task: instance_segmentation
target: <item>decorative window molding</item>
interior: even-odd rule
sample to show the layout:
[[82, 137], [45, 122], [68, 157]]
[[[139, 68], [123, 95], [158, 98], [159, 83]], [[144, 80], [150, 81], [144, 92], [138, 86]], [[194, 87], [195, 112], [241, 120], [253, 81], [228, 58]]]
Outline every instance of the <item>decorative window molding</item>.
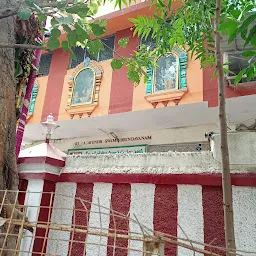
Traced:
[[66, 110], [69, 114], [72, 119], [76, 114], [81, 118], [85, 113], [90, 116], [98, 104], [100, 87], [102, 78], [103, 70], [100, 64], [97, 62], [88, 58], [86, 58], [83, 62], [76, 67], [69, 80], [69, 92]]
[[[175, 64], [175, 70], [171, 69], [169, 71], [168, 77], [174, 77], [171, 79], [165, 81], [165, 84], [162, 84], [162, 88], [160, 83], [157, 76], [162, 71], [155, 67], [151, 66], [147, 69], [148, 79], [146, 86], [146, 94], [145, 99], [150, 102], [155, 109], [158, 103], [162, 103], [166, 107], [170, 101], [174, 101], [177, 106], [182, 97], [184, 96], [187, 91], [187, 81], [186, 77], [187, 69], [188, 58], [185, 52], [180, 49], [175, 49], [168, 54], [159, 57], [156, 62], [161, 61], [164, 65], [168, 60]], [[160, 86], [156, 87], [158, 84]]]
[[28, 112], [27, 117], [27, 123], [30, 120], [33, 115], [35, 107], [36, 100], [38, 93], [39, 88], [38, 83], [39, 82], [35, 82], [31, 95], [30, 103]]

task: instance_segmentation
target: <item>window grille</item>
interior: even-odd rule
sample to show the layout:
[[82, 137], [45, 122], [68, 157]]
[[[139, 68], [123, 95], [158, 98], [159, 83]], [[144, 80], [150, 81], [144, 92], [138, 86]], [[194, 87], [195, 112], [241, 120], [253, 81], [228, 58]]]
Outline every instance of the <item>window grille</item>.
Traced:
[[41, 55], [39, 66], [38, 73], [39, 76], [47, 76], [49, 73], [52, 57], [52, 52], [51, 52]]
[[104, 49], [104, 50], [99, 52], [97, 57], [93, 56], [86, 50], [79, 46], [75, 47], [72, 49], [75, 54], [77, 58], [77, 60], [75, 60], [71, 59], [70, 64], [70, 68], [74, 68], [82, 62], [84, 62], [83, 61], [85, 57], [89, 57], [91, 60], [95, 60], [98, 61], [98, 62], [107, 60], [113, 58], [114, 53], [114, 49], [115, 37], [116, 36], [112, 35], [111, 36], [101, 39], [103, 43]]

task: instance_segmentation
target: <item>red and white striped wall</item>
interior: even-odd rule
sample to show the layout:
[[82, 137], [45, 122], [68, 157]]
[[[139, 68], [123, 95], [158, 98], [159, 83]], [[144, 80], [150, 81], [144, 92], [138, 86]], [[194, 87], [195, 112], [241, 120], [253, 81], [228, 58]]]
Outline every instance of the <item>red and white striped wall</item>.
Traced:
[[[212, 185], [195, 185], [147, 183], [106, 183], [102, 182], [82, 183], [80, 182], [86, 182], [86, 174], [84, 174], [84, 179], [79, 182], [58, 182], [56, 185], [55, 197], [51, 219], [52, 223], [60, 224], [70, 226], [73, 224], [78, 225], [84, 225], [89, 222], [89, 227], [99, 227], [100, 222], [103, 230], [107, 230], [114, 227], [114, 225], [120, 229], [140, 233], [139, 226], [119, 219], [114, 223], [110, 216], [110, 208], [126, 215], [129, 213], [131, 217], [136, 216], [140, 223], [152, 230], [162, 232], [183, 238], [189, 237], [190, 239], [204, 243], [225, 247], [224, 225], [222, 195], [222, 190], [220, 186]], [[256, 251], [256, 186], [233, 186], [235, 226], [237, 248], [241, 250], [252, 251]], [[59, 237], [62, 242], [48, 241], [46, 253], [57, 255], [69, 255], [72, 247], [71, 255], [83, 255], [84, 251], [84, 244], [75, 244], [71, 246], [69, 242], [63, 242], [63, 240], [69, 241], [72, 235], [70, 232], [56, 231], [50, 231], [48, 238]], [[92, 256], [95, 255], [113, 255], [113, 249], [107, 245], [113, 245], [113, 239], [104, 237], [97, 237], [90, 235], [87, 238], [86, 255]], [[184, 255], [193, 256], [193, 252], [186, 249], [168, 244], [164, 248], [166, 256]], [[91, 201], [92, 205], [86, 205], [89, 214], [76, 212], [75, 217], [70, 209], [74, 206], [78, 209], [84, 207], [74, 197], [79, 197], [87, 201]], [[132, 251], [128, 252], [117, 248], [114, 255], [141, 255]], [[143, 246], [142, 242], [134, 241], [130, 241], [129, 248], [142, 249]], [[127, 241], [117, 239], [117, 246], [123, 247], [128, 246]], [[81, 239], [81, 241], [85, 241], [85, 236], [74, 234], [76, 240]], [[101, 220], [98, 213], [98, 204], [107, 208], [101, 208], [102, 215]], [[101, 247], [89, 243], [101, 243]], [[66, 205], [67, 210], [60, 210], [57, 208], [65, 208]]]

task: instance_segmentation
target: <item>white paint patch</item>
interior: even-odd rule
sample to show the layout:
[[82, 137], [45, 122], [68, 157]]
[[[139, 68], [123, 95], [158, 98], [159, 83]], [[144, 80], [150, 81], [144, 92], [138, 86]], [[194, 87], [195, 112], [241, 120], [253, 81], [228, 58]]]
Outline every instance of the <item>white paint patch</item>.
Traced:
[[[25, 203], [23, 203], [27, 206], [27, 210], [26, 215], [27, 216], [29, 221], [33, 223], [36, 223], [38, 219], [40, 208], [42, 193], [43, 191], [44, 181], [42, 180], [33, 179], [28, 181], [27, 191], [26, 192]], [[26, 230], [24, 234], [25, 237], [22, 239], [21, 246], [21, 251], [27, 251], [25, 252], [20, 252], [19, 255], [22, 256], [28, 256], [32, 255], [33, 246], [34, 242], [34, 239], [31, 232]], [[36, 231], [37, 230], [34, 230], [34, 235]]]
[[[71, 227], [73, 214], [73, 209], [75, 201], [75, 197], [77, 184], [75, 183], [71, 183], [66, 182], [66, 183], [56, 183], [56, 189], [51, 219], [51, 225], [60, 225], [66, 227]], [[69, 249], [70, 232], [64, 231], [50, 230], [48, 235], [47, 254], [55, 255], [64, 256], [68, 255]]]
[[[155, 184], [131, 184], [131, 197], [130, 216], [133, 221], [137, 218], [140, 224], [151, 230], [154, 230], [153, 223], [154, 208], [154, 204]], [[129, 243], [129, 249], [130, 247], [129, 256], [141, 256], [142, 252], [130, 250], [133, 249], [143, 251], [143, 242], [130, 240]], [[133, 234], [137, 236], [139, 234], [143, 234], [139, 224], [135, 220], [135, 222], [130, 220], [129, 227], [132, 236], [133, 232], [138, 234]], [[152, 232], [145, 229], [145, 235], [152, 235]]]
[[[178, 225], [177, 229], [178, 237], [187, 239], [188, 238], [192, 240], [204, 243], [204, 221], [203, 217], [202, 194], [202, 187], [194, 185], [178, 185]], [[178, 256], [194, 256], [194, 251], [186, 249], [182, 247], [178, 247]], [[199, 248], [204, 249], [203, 246], [194, 245]], [[196, 253], [195, 255], [203, 256], [200, 253]]]
[[233, 186], [233, 197], [234, 219], [235, 237], [236, 241], [236, 245], [237, 249], [247, 251], [251, 251], [256, 252], [256, 187], [243, 187]]
[[[108, 232], [109, 225], [110, 219], [110, 206], [112, 190], [112, 184], [108, 183], [94, 183], [92, 204], [91, 207], [89, 222], [89, 230], [91, 231], [104, 232]], [[107, 241], [108, 241], [107, 237], [102, 237], [98, 236], [88, 235], [87, 239], [86, 254], [88, 256], [103, 256], [107, 255]]]

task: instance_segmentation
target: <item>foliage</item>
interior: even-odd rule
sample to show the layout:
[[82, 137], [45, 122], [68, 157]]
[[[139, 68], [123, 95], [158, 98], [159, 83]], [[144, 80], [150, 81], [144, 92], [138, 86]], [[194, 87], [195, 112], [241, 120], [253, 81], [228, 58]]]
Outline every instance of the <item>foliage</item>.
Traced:
[[[104, 47], [98, 38], [106, 32], [106, 20], [98, 20], [91, 23], [92, 18], [96, 13], [101, 2], [94, 0], [90, 1], [90, 4], [85, 4], [84, 1], [76, 0], [71, 4], [67, 1], [63, 0], [50, 2], [43, 5], [37, 4], [38, 1], [34, 0], [25, 0], [25, 2], [17, 13], [21, 20], [28, 20], [32, 14], [37, 14], [39, 21], [44, 22], [47, 18], [52, 20], [50, 28], [45, 28], [41, 25], [41, 30], [42, 34], [45, 30], [50, 29], [51, 34], [49, 39], [44, 46], [43, 43], [39, 44], [50, 50], [54, 50], [62, 46], [64, 51], [69, 51], [71, 56], [75, 59], [75, 55], [72, 51], [72, 47], [79, 45], [83, 47], [87, 47], [89, 52], [93, 55], [97, 55], [100, 50], [104, 49]], [[61, 39], [62, 31], [66, 32], [66, 39]]]
[[[151, 5], [156, 4], [157, 9], [152, 17], [139, 16], [135, 19], [129, 19], [134, 25], [133, 35], [137, 35], [142, 39], [146, 39], [151, 36], [156, 42], [156, 47], [153, 51], [145, 46], [141, 46], [140, 53], [136, 53], [136, 65], [135, 69], [137, 73], [142, 74], [142, 67], [147, 67], [149, 58], [154, 63], [154, 58], [172, 50], [176, 46], [183, 48], [193, 57], [200, 60], [202, 67], [215, 65], [215, 41], [214, 36], [215, 30], [214, 26], [215, 12], [215, 0], [184, 0], [178, 3], [178, 8], [172, 8], [175, 3], [177, 7], [177, 1], [168, 0], [165, 4], [160, 0], [152, 0]], [[248, 67], [240, 71], [235, 80], [236, 85], [245, 73], [248, 81], [252, 79], [256, 76], [256, 25], [254, 21], [256, 20], [256, 13], [254, 12], [255, 4], [255, 0], [235, 0], [237, 1], [223, 0], [222, 5], [221, 22], [219, 30], [224, 36], [228, 36], [228, 44], [232, 43], [235, 39], [241, 37], [244, 41], [244, 47], [251, 45], [254, 50], [249, 50], [243, 49], [242, 57], [249, 57], [248, 63]], [[225, 69], [226, 73], [232, 73], [226, 67]]]
[[[120, 57], [112, 61], [111, 65], [113, 69], [119, 69], [125, 64], [128, 68], [128, 79], [138, 84], [143, 74], [147, 80], [146, 69], [150, 64], [156, 65], [155, 58], [170, 51], [175, 47], [182, 47], [193, 57], [200, 60], [202, 67], [215, 65], [215, 47], [214, 36], [215, 0], [186, 0], [176, 1], [168, 0], [164, 2], [161, 0], [151, 0], [151, 5], [156, 5], [156, 11], [152, 17], [140, 16], [129, 20], [134, 24], [133, 35], [138, 35], [141, 40], [151, 37], [155, 40], [157, 46], [153, 50], [145, 45], [140, 45], [140, 49], [132, 56], [128, 57]], [[43, 5], [37, 4], [37, 0], [25, 0], [25, 3], [18, 12], [18, 16], [23, 20], [27, 20], [33, 13], [37, 14], [40, 21], [51, 18], [51, 35], [45, 46], [50, 50], [62, 47], [64, 51], [69, 51], [72, 58], [76, 57], [72, 51], [72, 47], [79, 45], [87, 48], [90, 54], [96, 56], [100, 50], [104, 49], [104, 43], [98, 39], [106, 33], [106, 20], [95, 20], [92, 18], [97, 12], [98, 6], [105, 3], [105, 1], [95, 0], [85, 3], [81, 0], [75, 0], [71, 3], [66, 0], [61, 0]], [[229, 43], [232, 43], [237, 37], [241, 37], [244, 41], [244, 47], [251, 45], [253, 49], [247, 50], [244, 48], [243, 53], [243, 57], [249, 58], [248, 67], [244, 69], [236, 76], [235, 83], [237, 84], [245, 74], [248, 81], [252, 79], [256, 76], [256, 66], [255, 62], [256, 54], [256, 26], [254, 23], [256, 16], [255, 12], [251, 12], [254, 7], [254, 0], [223, 0], [222, 5], [221, 22], [219, 30], [223, 35], [227, 35]], [[117, 6], [131, 5], [131, 0], [110, 0]], [[125, 48], [129, 42], [129, 38], [123, 38], [118, 41], [120, 48]], [[65, 39], [59, 40], [63, 30], [67, 35]], [[224, 69], [226, 73], [233, 73], [227, 69], [224, 65]], [[43, 33], [44, 28], [40, 27]]]
[[[17, 119], [19, 118], [19, 114], [21, 110], [22, 103], [22, 99], [26, 90], [26, 87], [31, 70], [32, 69], [36, 69], [33, 64], [34, 57], [34, 51], [31, 49], [26, 49], [16, 48], [15, 51], [15, 72], [14, 76], [16, 80], [16, 111]], [[37, 37], [38, 33], [40, 33], [39, 29], [38, 20], [35, 15], [31, 15], [28, 20], [22, 20], [17, 17], [16, 20], [16, 26], [15, 30], [16, 36], [16, 42], [22, 44], [36, 44]]]

